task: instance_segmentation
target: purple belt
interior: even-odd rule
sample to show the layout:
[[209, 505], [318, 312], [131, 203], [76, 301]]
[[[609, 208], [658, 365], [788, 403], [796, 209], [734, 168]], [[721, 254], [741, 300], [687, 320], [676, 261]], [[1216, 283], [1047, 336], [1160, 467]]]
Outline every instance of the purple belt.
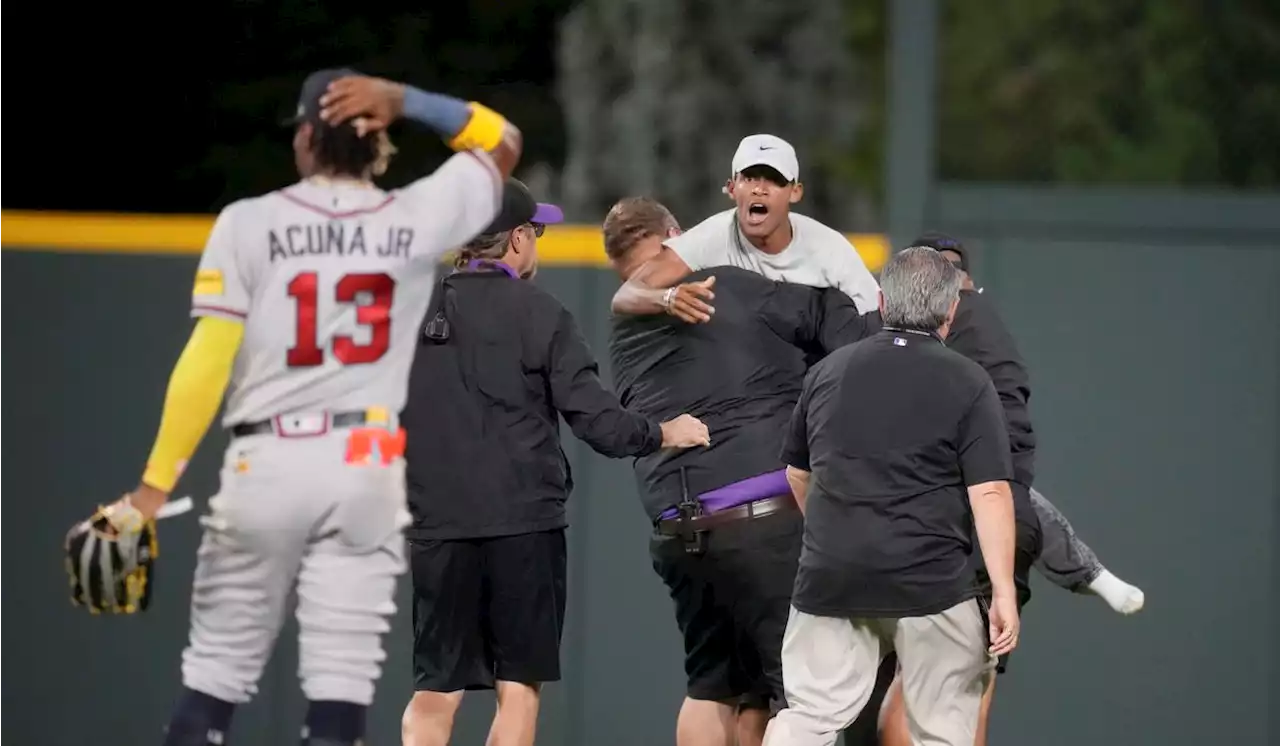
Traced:
[[[791, 493], [784, 469], [748, 478], [701, 494], [698, 498], [702, 505], [704, 512], [708, 514], [767, 498]], [[670, 508], [659, 515], [659, 520], [676, 518], [679, 514], [678, 508]]]

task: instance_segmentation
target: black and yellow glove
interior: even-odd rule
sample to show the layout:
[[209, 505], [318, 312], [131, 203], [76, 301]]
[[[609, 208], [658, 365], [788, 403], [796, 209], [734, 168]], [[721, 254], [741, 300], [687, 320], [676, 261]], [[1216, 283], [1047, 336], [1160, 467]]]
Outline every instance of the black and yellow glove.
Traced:
[[70, 581], [72, 604], [86, 608], [93, 614], [131, 614], [147, 608], [152, 594], [152, 566], [158, 555], [155, 520], [144, 520], [141, 514], [126, 498], [114, 504], [100, 508], [86, 520], [72, 527], [64, 540], [65, 562]]

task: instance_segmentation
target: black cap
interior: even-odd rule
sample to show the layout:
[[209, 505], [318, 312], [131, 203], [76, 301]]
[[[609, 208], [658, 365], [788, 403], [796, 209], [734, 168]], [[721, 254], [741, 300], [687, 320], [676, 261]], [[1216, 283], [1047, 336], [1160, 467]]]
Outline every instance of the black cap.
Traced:
[[915, 239], [908, 245], [914, 247], [925, 247], [932, 248], [938, 251], [950, 251], [960, 256], [959, 268], [965, 272], [969, 272], [969, 265], [967, 251], [961, 241], [948, 235], [938, 232], [928, 232]]
[[324, 123], [320, 118], [320, 99], [326, 92], [330, 83], [340, 78], [361, 75], [357, 71], [347, 68], [337, 68], [316, 71], [312, 73], [304, 80], [294, 114], [282, 123], [286, 126], [295, 126], [304, 122], [310, 122], [317, 125]]
[[529, 189], [524, 183], [510, 176], [505, 182], [500, 212], [481, 234], [493, 234], [512, 230], [527, 223], [553, 224], [562, 222], [563, 214], [559, 207], [536, 202]]

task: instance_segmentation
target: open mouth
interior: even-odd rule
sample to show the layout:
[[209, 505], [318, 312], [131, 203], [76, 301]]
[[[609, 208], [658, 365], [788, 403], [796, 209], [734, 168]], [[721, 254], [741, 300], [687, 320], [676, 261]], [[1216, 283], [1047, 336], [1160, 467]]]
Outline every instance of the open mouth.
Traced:
[[748, 205], [747, 215], [747, 219], [750, 224], [755, 225], [761, 224], [767, 216], [769, 211], [767, 206], [764, 203], [756, 202]]

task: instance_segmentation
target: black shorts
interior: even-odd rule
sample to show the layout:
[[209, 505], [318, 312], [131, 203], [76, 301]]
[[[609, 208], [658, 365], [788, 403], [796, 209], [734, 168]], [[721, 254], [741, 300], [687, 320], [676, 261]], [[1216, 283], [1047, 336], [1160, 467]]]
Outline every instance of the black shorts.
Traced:
[[687, 554], [682, 538], [654, 535], [650, 549], [654, 568], [667, 586], [674, 603], [677, 622], [683, 636], [688, 696], [696, 700], [736, 701], [753, 694], [757, 701], [771, 700], [775, 708], [783, 703], [781, 648], [790, 609], [790, 602], [799, 558], [804, 522], [800, 511], [791, 509], [717, 526], [706, 534], [706, 552], [700, 555]]
[[413, 592], [415, 690], [444, 692], [493, 688], [496, 680], [534, 684], [560, 680], [559, 650], [566, 603], [566, 545], [563, 528], [552, 531], [484, 539], [409, 541]]

